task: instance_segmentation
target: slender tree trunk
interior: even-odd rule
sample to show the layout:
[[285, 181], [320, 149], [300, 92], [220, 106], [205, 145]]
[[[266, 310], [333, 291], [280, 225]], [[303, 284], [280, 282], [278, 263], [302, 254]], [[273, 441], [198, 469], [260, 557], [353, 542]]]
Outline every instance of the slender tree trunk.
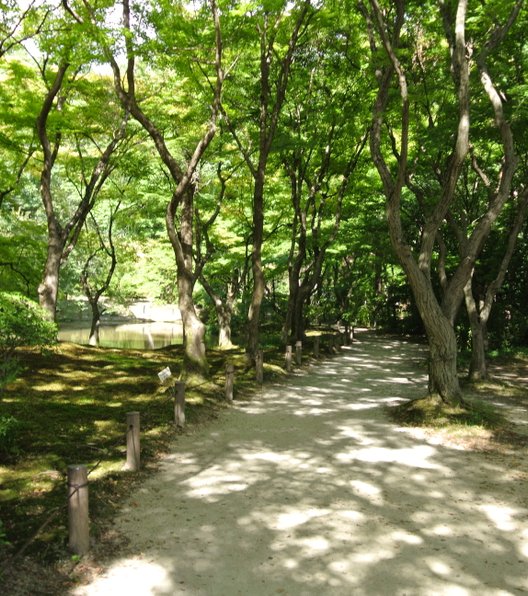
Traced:
[[94, 301], [90, 301], [91, 309], [92, 313], [91, 326], [89, 338], [89, 346], [99, 346], [100, 340], [100, 333], [99, 335], [100, 327], [101, 311], [99, 310], [98, 299]]
[[475, 381], [483, 380], [487, 378], [487, 372], [485, 342], [485, 322], [481, 320], [479, 310], [472, 289], [472, 279], [471, 277], [464, 288], [464, 295], [466, 308], [470, 324], [471, 334], [471, 357], [468, 376], [470, 380]]
[[298, 297], [300, 282], [300, 269], [298, 265], [297, 259], [290, 268], [289, 275], [289, 292], [286, 316], [283, 328], [283, 339], [286, 344], [291, 340], [295, 339], [295, 314], [298, 304]]
[[488, 374], [486, 356], [486, 326], [481, 322], [476, 325], [471, 327], [472, 331], [472, 347], [469, 371], [469, 378], [473, 381], [480, 381], [488, 378]]
[[166, 219], [168, 234], [172, 244], [176, 259], [177, 269], [178, 303], [182, 318], [185, 354], [188, 361], [204, 372], [208, 372], [205, 341], [205, 326], [196, 313], [193, 295], [195, 280], [193, 273], [193, 211], [194, 187], [188, 186], [181, 197], [182, 202], [180, 224], [180, 234], [176, 232], [173, 212], [174, 204], [168, 206]]
[[252, 362], [255, 362], [255, 358], [259, 347], [259, 337], [260, 317], [261, 307], [265, 292], [265, 282], [262, 261], [263, 229], [264, 223], [264, 210], [263, 206], [264, 198], [265, 164], [261, 166], [255, 181], [255, 185], [253, 203], [253, 241], [252, 260], [253, 288], [252, 297], [248, 313], [248, 327], [247, 350], [248, 355]]
[[305, 280], [298, 289], [296, 293], [292, 324], [292, 338], [296, 341], [302, 341], [305, 337], [305, 319], [304, 315], [305, 307], [311, 294], [313, 287], [312, 283]]
[[216, 293], [206, 277], [202, 273], [200, 276], [201, 283], [212, 302], [214, 306], [217, 319], [219, 333], [218, 342], [218, 346], [222, 348], [229, 348], [233, 346], [232, 342], [231, 323], [240, 282], [238, 270], [234, 270], [231, 281], [227, 284], [227, 288], [225, 301]]

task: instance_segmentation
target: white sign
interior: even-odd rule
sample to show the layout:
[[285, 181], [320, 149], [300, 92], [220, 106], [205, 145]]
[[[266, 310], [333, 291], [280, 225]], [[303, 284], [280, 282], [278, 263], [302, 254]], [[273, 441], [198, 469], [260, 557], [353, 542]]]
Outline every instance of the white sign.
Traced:
[[166, 367], [158, 373], [158, 376], [160, 380], [160, 382], [164, 382], [172, 376], [172, 375], [171, 371], [169, 367]]

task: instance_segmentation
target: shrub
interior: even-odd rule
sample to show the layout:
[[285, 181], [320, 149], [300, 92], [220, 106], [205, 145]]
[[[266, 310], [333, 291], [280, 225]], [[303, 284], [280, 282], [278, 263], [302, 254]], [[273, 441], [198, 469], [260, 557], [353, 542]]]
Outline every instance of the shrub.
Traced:
[[20, 294], [0, 292], [0, 351], [1, 355], [12, 353], [17, 346], [48, 345], [56, 341], [57, 327], [55, 323], [47, 319], [45, 311], [35, 302]]
[[5, 416], [3, 414], [0, 418], [0, 459], [17, 453], [17, 436], [21, 423], [14, 417], [9, 415]]
[[20, 370], [14, 354], [16, 348], [22, 346], [46, 346], [55, 342], [57, 335], [57, 325], [46, 318], [47, 313], [36, 303], [23, 295], [15, 293], [0, 292], [0, 389], [7, 383], [14, 379]]

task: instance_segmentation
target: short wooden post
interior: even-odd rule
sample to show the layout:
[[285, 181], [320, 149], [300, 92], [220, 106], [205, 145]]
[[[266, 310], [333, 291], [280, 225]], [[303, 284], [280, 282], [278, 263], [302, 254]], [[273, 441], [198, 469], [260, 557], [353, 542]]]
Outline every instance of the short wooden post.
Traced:
[[139, 470], [140, 466], [140, 413], [136, 411], [127, 413], [126, 417], [127, 431], [126, 436], [127, 452], [125, 468], [126, 470], [135, 471]]
[[317, 358], [319, 357], [320, 347], [320, 336], [315, 336], [314, 339], [314, 357]]
[[350, 343], [353, 343], [354, 341], [354, 326], [351, 327], [350, 339]]
[[79, 555], [85, 555], [89, 550], [90, 543], [89, 532], [89, 514], [88, 491], [87, 468], [83, 465], [70, 465], [67, 470], [68, 494], [69, 546], [70, 550]]
[[255, 361], [255, 366], [256, 370], [255, 372], [256, 376], [256, 380], [258, 384], [262, 384], [263, 382], [263, 352], [262, 350], [258, 350], [256, 354]]
[[296, 364], [301, 367], [302, 361], [302, 341], [298, 340], [295, 345], [296, 351]]
[[175, 384], [175, 394], [174, 411], [175, 423], [177, 427], [183, 428], [185, 424], [185, 393], [186, 383], [183, 381], [176, 381]]
[[233, 402], [234, 384], [234, 365], [229, 362], [226, 366], [225, 390], [225, 397], [228, 402]]
[[285, 363], [287, 373], [292, 371], [292, 348], [291, 344], [286, 346], [285, 359]]

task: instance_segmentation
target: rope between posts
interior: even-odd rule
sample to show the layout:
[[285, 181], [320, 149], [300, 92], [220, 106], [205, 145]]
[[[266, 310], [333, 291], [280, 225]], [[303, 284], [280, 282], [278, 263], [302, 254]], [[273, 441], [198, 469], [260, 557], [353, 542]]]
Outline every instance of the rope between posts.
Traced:
[[[74, 489], [67, 495], [66, 502], [62, 505], [58, 506], [48, 510], [46, 518], [33, 534], [28, 538], [16, 552], [8, 558], [3, 566], [2, 571], [3, 572], [24, 554], [29, 547], [46, 528], [61, 512], [68, 508], [69, 502], [74, 496], [76, 496], [80, 489], [87, 487], [90, 484], [88, 482], [81, 484], [68, 484], [68, 487]], [[103, 460], [102, 458], [87, 471], [87, 477], [99, 467]], [[63, 481], [66, 476], [62, 474]]]
[[[7, 558], [1, 570], [3, 574], [11, 565], [25, 553], [28, 548], [55, 518], [65, 509], [67, 509], [70, 499], [74, 497], [81, 489], [87, 487], [89, 483], [87, 482], [79, 485], [75, 484], [74, 485], [68, 484], [69, 488], [73, 489], [68, 495], [64, 504], [48, 510], [46, 518], [37, 529], [23, 544], [14, 554]], [[168, 386], [165, 394], [169, 395], [160, 401], [160, 405], [173, 401], [176, 396], [176, 386], [173, 384]], [[104, 448], [99, 448], [92, 446], [89, 448], [105, 451], [122, 445], [122, 439]], [[100, 466], [104, 458], [102, 456], [92, 467], [87, 470], [87, 478]], [[198, 384], [186, 385], [186, 389], [197, 389], [211, 383], [211, 381], [205, 381]], [[149, 418], [148, 414], [142, 413], [141, 419], [144, 424], [149, 422]], [[127, 432], [128, 434], [134, 425], [128, 425]], [[63, 482], [66, 477], [65, 473], [61, 475]]]
[[[36, 530], [21, 546], [14, 554], [7, 558], [0, 570], [2, 574], [9, 569], [15, 561], [22, 557], [29, 547], [37, 538], [57, 517], [61, 513], [68, 508], [69, 502], [81, 489], [87, 487], [89, 483], [86, 482], [82, 484], [68, 484], [69, 492], [64, 504], [52, 508], [45, 512], [46, 517]], [[166, 395], [158, 403], [163, 406], [165, 403], [173, 402], [176, 396], [176, 390], [174, 385], [170, 385], [165, 393]], [[122, 438], [104, 448], [99, 448], [92, 446], [89, 448], [107, 452], [112, 449], [122, 446]], [[101, 456], [98, 461], [87, 470], [87, 479], [102, 463], [105, 456]], [[148, 427], [149, 420], [149, 416], [142, 413], [141, 418], [143, 425]], [[133, 429], [133, 425], [128, 425], [127, 434]], [[205, 382], [199, 385], [193, 385], [192, 388], [199, 387], [208, 383]], [[66, 478], [66, 475], [62, 473], [61, 477], [63, 483]]]

